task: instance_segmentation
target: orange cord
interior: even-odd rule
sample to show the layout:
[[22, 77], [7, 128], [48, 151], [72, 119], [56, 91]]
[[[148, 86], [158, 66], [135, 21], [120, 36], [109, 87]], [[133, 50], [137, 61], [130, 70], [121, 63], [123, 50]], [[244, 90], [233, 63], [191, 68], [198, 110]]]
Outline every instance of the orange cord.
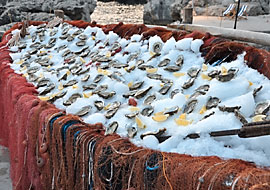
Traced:
[[163, 173], [166, 180], [169, 185], [171, 190], [173, 190], [173, 188], [166, 174], [165, 168], [165, 164], [164, 159], [165, 161], [165, 156], [163, 152], [161, 152], [161, 153], [163, 157]]

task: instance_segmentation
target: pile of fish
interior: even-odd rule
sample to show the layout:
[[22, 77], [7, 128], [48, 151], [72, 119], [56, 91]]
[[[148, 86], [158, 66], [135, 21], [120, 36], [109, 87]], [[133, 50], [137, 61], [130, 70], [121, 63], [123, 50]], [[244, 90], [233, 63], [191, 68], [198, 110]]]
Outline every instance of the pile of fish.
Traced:
[[[253, 121], [260, 121], [269, 119], [269, 110], [270, 106], [268, 101], [256, 102], [256, 97], [264, 87], [244, 76], [243, 72], [233, 63], [220, 63], [216, 66], [206, 65], [198, 50], [203, 43], [203, 40], [184, 39], [176, 42], [173, 38], [164, 43], [157, 35], [148, 39], [143, 39], [142, 35], [135, 35], [129, 40], [124, 39], [112, 32], [105, 34], [98, 27], [82, 29], [64, 23], [55, 28], [47, 28], [45, 24], [28, 28], [28, 34], [20, 40], [19, 45], [11, 48], [11, 55], [14, 61], [11, 67], [18, 73], [22, 74], [26, 79], [37, 87], [40, 99], [53, 103], [58, 107], [83, 118], [87, 122], [103, 122], [106, 127], [106, 134], [116, 133], [131, 138], [142, 139], [150, 135], [154, 136], [161, 143], [174, 135], [175, 131], [193, 127], [204, 120], [215, 119], [214, 115], [233, 114], [239, 122], [238, 126]], [[242, 114], [241, 105], [225, 105], [226, 101], [240, 95], [252, 93], [255, 106], [252, 114]], [[245, 85], [243, 94], [228, 95], [224, 97], [220, 97], [211, 91], [212, 85], [223, 87], [223, 86], [237, 83]], [[239, 59], [243, 59], [240, 54]]]

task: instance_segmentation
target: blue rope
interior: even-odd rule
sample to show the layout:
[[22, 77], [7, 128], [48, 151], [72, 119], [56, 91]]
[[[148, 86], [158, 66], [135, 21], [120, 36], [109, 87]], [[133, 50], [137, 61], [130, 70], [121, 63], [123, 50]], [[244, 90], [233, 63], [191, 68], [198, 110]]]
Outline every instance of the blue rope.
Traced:
[[49, 121], [50, 133], [52, 132], [53, 124], [56, 120], [64, 115], [65, 114], [61, 114], [56, 116], [55, 116]]
[[146, 169], [149, 171], [153, 171], [159, 168], [159, 165], [157, 165], [153, 167], [148, 166], [147, 160], [146, 162]]
[[66, 130], [71, 126], [80, 122], [77, 120], [71, 120], [69, 121], [63, 125], [61, 129], [62, 137], [62, 138], [65, 143], [66, 137]]

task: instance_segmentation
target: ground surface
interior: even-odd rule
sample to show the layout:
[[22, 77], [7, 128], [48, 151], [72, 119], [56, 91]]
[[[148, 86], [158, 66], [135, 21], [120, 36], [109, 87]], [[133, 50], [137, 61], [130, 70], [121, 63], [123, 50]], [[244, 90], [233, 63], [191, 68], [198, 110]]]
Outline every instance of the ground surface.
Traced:
[[8, 150], [5, 148], [1, 146], [0, 147], [0, 190], [8, 190], [12, 189], [11, 180], [10, 182], [9, 173], [9, 159]]
[[95, 21], [99, 24], [107, 24], [123, 22], [126, 23], [143, 24], [143, 5], [126, 5], [120, 4], [116, 2], [109, 2], [105, 3], [101, 2], [98, 1], [95, 10], [91, 16], [91, 21]]

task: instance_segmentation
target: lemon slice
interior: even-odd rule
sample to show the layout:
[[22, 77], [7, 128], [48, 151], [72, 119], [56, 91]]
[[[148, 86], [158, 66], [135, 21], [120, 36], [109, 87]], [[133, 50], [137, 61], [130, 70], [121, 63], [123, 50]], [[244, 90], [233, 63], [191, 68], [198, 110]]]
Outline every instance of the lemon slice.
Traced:
[[86, 63], [86, 61], [81, 57], [80, 56], [80, 60], [82, 63]]
[[207, 75], [203, 73], [201, 74], [201, 78], [205, 80], [209, 80], [209, 82], [212, 78]]
[[135, 121], [138, 127], [142, 129], [145, 129], [146, 127], [146, 126], [141, 119], [137, 116], [135, 117]]
[[24, 67], [20, 69], [20, 73], [21, 72], [27, 69], [27, 67], [25, 65]]
[[199, 112], [200, 114], [204, 114], [206, 111], [206, 106], [204, 104], [203, 106]]
[[266, 115], [255, 115], [252, 119], [253, 122], [264, 121], [264, 120], [266, 117]]
[[179, 118], [180, 119], [186, 119], [186, 113], [184, 113], [180, 115]]
[[41, 78], [45, 77], [44, 76], [43, 72], [42, 74], [41, 72], [39, 76], [41, 77], [39, 78]]
[[223, 74], [227, 74], [228, 70], [223, 66], [221, 68], [221, 73]]
[[175, 119], [176, 124], [180, 126], [187, 126], [191, 124], [192, 122], [188, 120], [184, 119], [183, 119], [177, 118], [179, 119]]
[[163, 110], [162, 112], [158, 112], [153, 115], [155, 116], [164, 115], [164, 114]]
[[58, 87], [59, 90], [63, 90], [64, 88], [62, 83], [60, 83]]
[[109, 57], [107, 58], [111, 57], [111, 52], [109, 50], [106, 54], [106, 57]]
[[153, 120], [157, 122], [162, 122], [166, 121], [169, 115], [170, 114], [164, 114], [166, 115], [163, 114], [159, 114], [161, 115], [156, 115], [152, 117]]
[[173, 75], [178, 78], [184, 76], [186, 74], [184, 73], [178, 72], [174, 72]]
[[139, 107], [131, 106], [130, 105], [129, 110], [133, 112], [140, 111], [140, 108]]
[[51, 97], [43, 96], [38, 96], [40, 100], [44, 101], [48, 101], [50, 98]]
[[155, 52], [151, 51], [149, 52], [151, 57], [155, 55]]
[[26, 77], [30, 76], [26, 73], [22, 75], [22, 76], [26, 78]]
[[21, 64], [25, 61], [21, 60], [16, 63], [17, 64]]
[[83, 93], [83, 97], [86, 98], [88, 98], [92, 96], [92, 92], [88, 92], [90, 93]]
[[133, 83], [132, 81], [128, 83], [128, 87], [130, 87], [134, 84]]
[[156, 73], [158, 69], [159, 68], [146, 68], [146, 72], [149, 73]]
[[206, 64], [202, 64], [202, 71], [204, 72], [208, 70], [208, 66]]
[[102, 74], [107, 76], [108, 75], [112, 74], [111, 73], [111, 72], [107, 70], [103, 70]]
[[108, 105], [104, 107], [104, 110], [108, 110], [111, 105], [110, 102]]

